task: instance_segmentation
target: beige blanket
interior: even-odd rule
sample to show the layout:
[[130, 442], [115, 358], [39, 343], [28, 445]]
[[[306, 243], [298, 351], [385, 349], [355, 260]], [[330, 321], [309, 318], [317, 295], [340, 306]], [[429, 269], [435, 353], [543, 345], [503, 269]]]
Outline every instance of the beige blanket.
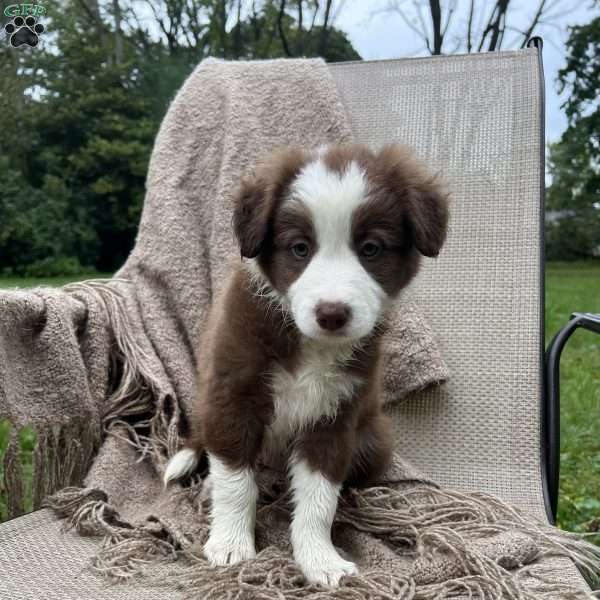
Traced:
[[[352, 136], [333, 82], [323, 62], [306, 60], [225, 63], [209, 59], [197, 68], [174, 100], [159, 132], [149, 169], [146, 200], [135, 250], [113, 281], [74, 284], [59, 290], [0, 293], [0, 418], [8, 418], [18, 428], [30, 423], [39, 433], [34, 459], [34, 503], [37, 507], [46, 494], [69, 485], [46, 501], [79, 532], [103, 536], [104, 542], [91, 567], [116, 579], [139, 573], [145, 560], [185, 557], [193, 563], [189, 569], [177, 569], [166, 585], [180, 585], [189, 597], [300, 598], [442, 598], [468, 591], [486, 598], [555, 598], [556, 591], [534, 567], [522, 567], [547, 553], [566, 554], [588, 569], [598, 568], [599, 551], [571, 536], [534, 522], [491, 497], [441, 490], [398, 458], [380, 486], [362, 491], [350, 490], [340, 502], [333, 541], [358, 563], [362, 575], [345, 579], [336, 593], [306, 586], [290, 555], [287, 531], [289, 512], [285, 482], [278, 473], [263, 472], [257, 528], [258, 559], [227, 569], [212, 569], [199, 555], [208, 529], [205, 486], [202, 477], [164, 490], [159, 479], [167, 461], [178, 449], [194, 395], [196, 355], [210, 301], [227, 276], [229, 261], [239, 260], [230, 226], [230, 200], [242, 173], [260, 157], [278, 145], [316, 146], [328, 142], [350, 141]], [[428, 328], [413, 304], [399, 304], [386, 345], [385, 401], [390, 403], [448, 376]], [[19, 514], [23, 502], [16, 434], [4, 458], [10, 513]]]

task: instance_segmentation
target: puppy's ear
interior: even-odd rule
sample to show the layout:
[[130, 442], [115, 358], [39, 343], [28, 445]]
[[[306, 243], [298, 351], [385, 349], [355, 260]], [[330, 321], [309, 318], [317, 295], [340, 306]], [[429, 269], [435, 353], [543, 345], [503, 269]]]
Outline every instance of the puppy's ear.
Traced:
[[272, 201], [269, 197], [267, 182], [259, 176], [252, 176], [244, 179], [234, 201], [233, 224], [234, 231], [239, 244], [242, 257], [253, 258], [257, 256], [266, 237]]
[[242, 257], [251, 258], [257, 257], [268, 238], [273, 214], [278, 203], [284, 196], [292, 180], [299, 172], [306, 162], [308, 155], [301, 149], [291, 147], [279, 150], [273, 153], [257, 167], [255, 174], [244, 179], [234, 201], [233, 224], [234, 231], [240, 247]]
[[446, 239], [448, 219], [448, 197], [435, 182], [430, 180], [415, 190], [416, 192], [411, 199], [409, 211], [416, 247], [422, 255], [429, 257], [437, 257]]
[[377, 162], [382, 172], [384, 181], [405, 208], [405, 214], [413, 234], [415, 247], [423, 256], [434, 257], [438, 255], [446, 238], [449, 214], [448, 205], [448, 195], [436, 178], [428, 173], [418, 162], [408, 148], [397, 145], [391, 145], [383, 148], [377, 156]]

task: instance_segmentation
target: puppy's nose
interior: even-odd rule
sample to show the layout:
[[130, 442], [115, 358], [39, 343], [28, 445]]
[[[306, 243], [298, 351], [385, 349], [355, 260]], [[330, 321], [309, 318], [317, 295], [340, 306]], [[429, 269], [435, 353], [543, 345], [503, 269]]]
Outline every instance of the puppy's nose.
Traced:
[[339, 302], [323, 302], [318, 304], [315, 311], [317, 322], [321, 328], [330, 331], [335, 331], [342, 328], [349, 320], [351, 313], [350, 307], [343, 303]]

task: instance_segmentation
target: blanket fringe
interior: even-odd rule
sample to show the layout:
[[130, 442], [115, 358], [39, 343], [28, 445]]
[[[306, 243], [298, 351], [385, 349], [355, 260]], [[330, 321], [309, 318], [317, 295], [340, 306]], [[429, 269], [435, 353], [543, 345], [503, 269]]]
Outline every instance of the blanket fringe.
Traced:
[[166, 577], [152, 578], [152, 584], [159, 585], [173, 586], [181, 592], [186, 600], [194, 600], [201, 598], [208, 600], [220, 600], [224, 598], [240, 598], [258, 600], [410, 600], [415, 599], [415, 582], [411, 579], [380, 570], [370, 570], [362, 573], [360, 577], [346, 577], [342, 579], [340, 587], [336, 589], [328, 589], [312, 584], [307, 584], [298, 566], [292, 558], [271, 547], [258, 553], [256, 558], [229, 567], [217, 568], [210, 566], [207, 561], [192, 557], [192, 564], [171, 571]]
[[[585, 542], [575, 535], [529, 520], [523, 513], [491, 496], [442, 490], [425, 484], [421, 487], [401, 490], [382, 487], [348, 491], [340, 502], [336, 522], [385, 539], [396, 545], [399, 552], [413, 553], [415, 560], [412, 573], [402, 576], [376, 570], [365, 570], [357, 577], [344, 577], [339, 588], [333, 591], [306, 584], [297, 566], [287, 553], [272, 547], [262, 550], [256, 559], [226, 568], [215, 568], [190, 552], [191, 542], [171, 535], [164, 523], [134, 528], [122, 521], [101, 490], [71, 488], [56, 494], [48, 505], [61, 515], [70, 517], [67, 525], [84, 534], [103, 535], [104, 541], [100, 552], [91, 565], [94, 570], [113, 579], [124, 580], [148, 571], [143, 568], [151, 561], [169, 561], [182, 557], [194, 564], [176, 569], [160, 579], [164, 584], [180, 586], [186, 598], [246, 597], [258, 600], [319, 600], [327, 598], [342, 600], [398, 600], [444, 600], [460, 596], [483, 600], [549, 600], [558, 596], [565, 599], [590, 597], [584, 592], [575, 592], [569, 584], [550, 579], [535, 559], [549, 555], [567, 557], [590, 575], [600, 573], [600, 549]], [[512, 552], [503, 554], [499, 547], [513, 536], [529, 537], [532, 542], [519, 561]], [[444, 582], [432, 582], [432, 572], [442, 578]]]
[[33, 455], [33, 510], [38, 509], [46, 496], [65, 486], [80, 485], [83, 481], [90, 467], [99, 443], [99, 438], [96, 424], [91, 422], [78, 423], [72, 422], [64, 425], [56, 425], [38, 432], [36, 444]]
[[[466, 558], [465, 547], [476, 545], [472, 541], [497, 534], [521, 534], [531, 538], [540, 551], [540, 556], [564, 556], [572, 560], [591, 581], [597, 580], [600, 573], [600, 547], [590, 544], [577, 535], [537, 521], [527, 514], [491, 495], [476, 492], [465, 493], [424, 485], [404, 490], [400, 490], [389, 487], [374, 487], [363, 490], [351, 490], [340, 503], [336, 519], [359, 530], [385, 539], [400, 548], [408, 546], [415, 548], [421, 557], [433, 557], [435, 551], [443, 547], [448, 552], [455, 552], [457, 557]], [[475, 553], [484, 556], [479, 548]], [[504, 565], [511, 568], [520, 565]]]
[[107, 495], [100, 489], [68, 487], [45, 499], [44, 506], [51, 509], [59, 516], [67, 519], [63, 527], [65, 531], [72, 529], [85, 536], [104, 536], [100, 552], [92, 558], [91, 567], [94, 571], [117, 580], [124, 580], [140, 574], [142, 566], [160, 559], [176, 559], [177, 555], [174, 541], [160, 523], [150, 523], [141, 527], [134, 527], [120, 518], [119, 513], [108, 501]]
[[[164, 390], [155, 375], [152, 359], [138, 343], [133, 334], [135, 328], [131, 326], [124, 297], [115, 285], [133, 283], [127, 279], [114, 278], [110, 279], [97, 279], [69, 284], [62, 288], [69, 294], [91, 296], [105, 315], [108, 328], [114, 339], [112, 355], [111, 378], [116, 382], [103, 405], [103, 433], [122, 437], [121, 431], [127, 430], [127, 442], [140, 453], [140, 460], [151, 454], [153, 463], [159, 470], [163, 468], [169, 457], [176, 453], [180, 446], [179, 425], [181, 420], [180, 407], [176, 400]], [[135, 424], [131, 424], [131, 417], [136, 417]]]
[[[9, 442], [3, 457], [4, 486], [7, 492], [7, 518], [12, 518], [40, 508], [45, 497], [63, 487], [81, 484], [90, 466], [99, 441], [95, 425], [89, 421], [72, 421], [65, 423], [55, 423], [36, 430], [31, 427], [11, 428], [9, 435]], [[23, 439], [32, 435], [35, 441], [32, 452], [25, 449]]]
[[94, 279], [65, 285], [62, 290], [75, 296], [82, 294], [93, 297], [105, 314], [110, 332], [114, 338], [115, 346], [112, 356], [113, 361], [112, 370], [118, 381], [104, 405], [103, 423], [108, 424], [114, 420], [136, 415], [142, 415], [151, 412], [154, 406], [154, 399], [160, 395], [160, 384], [154, 376], [150, 357], [138, 344], [133, 334], [134, 329], [130, 325], [124, 297], [114, 284], [132, 284], [131, 280], [114, 278], [112, 279]]
[[4, 454], [3, 463], [3, 481], [6, 492], [6, 500], [7, 518], [13, 518], [21, 515], [26, 512], [24, 481], [22, 463], [20, 453], [20, 448], [19, 437], [14, 429], [9, 432], [9, 442]]

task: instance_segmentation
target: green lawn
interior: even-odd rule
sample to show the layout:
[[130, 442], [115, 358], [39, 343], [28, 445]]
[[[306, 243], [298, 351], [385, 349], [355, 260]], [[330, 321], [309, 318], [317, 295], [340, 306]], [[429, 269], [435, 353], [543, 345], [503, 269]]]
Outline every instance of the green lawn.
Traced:
[[43, 278], [25, 277], [21, 278], [15, 277], [0, 277], [0, 288], [25, 288], [44, 285], [54, 287], [61, 286], [74, 281], [80, 281], [85, 279], [100, 278], [107, 278], [111, 276], [111, 274], [105, 273], [99, 273], [86, 274], [82, 274], [78, 276], [50, 277]]
[[[561, 476], [559, 510], [559, 523], [561, 527], [576, 531], [600, 531], [600, 336], [586, 331], [577, 331], [563, 353], [561, 376]], [[547, 266], [546, 309], [546, 330], [548, 343], [557, 330], [566, 323], [572, 311], [600, 312], [600, 261], [592, 263], [552, 263]], [[25, 287], [42, 284], [61, 285], [73, 279], [67, 278], [49, 279], [0, 279], [0, 287]], [[7, 427], [0, 424], [0, 456], [7, 437]], [[26, 433], [22, 439], [24, 451], [32, 447], [31, 435]], [[0, 521], [3, 508], [0, 476]], [[600, 543], [600, 536], [595, 540]]]
[[[561, 363], [561, 468], [558, 524], [563, 528], [576, 531], [590, 531], [600, 532], [600, 335], [581, 330], [574, 333], [563, 352]], [[600, 261], [593, 263], [552, 263], [547, 267], [546, 284], [546, 342], [549, 342], [558, 329], [567, 322], [571, 312], [591, 312], [600, 313]], [[600, 544], [600, 535], [594, 538]]]

